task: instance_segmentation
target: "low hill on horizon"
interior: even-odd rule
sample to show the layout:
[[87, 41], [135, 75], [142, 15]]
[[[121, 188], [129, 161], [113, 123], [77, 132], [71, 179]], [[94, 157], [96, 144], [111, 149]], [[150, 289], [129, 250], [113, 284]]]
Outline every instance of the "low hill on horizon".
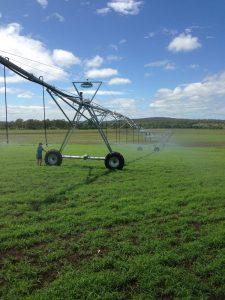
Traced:
[[[208, 129], [225, 129], [225, 120], [213, 119], [184, 119], [180, 118], [160, 117], [150, 117], [148, 118], [141, 118], [133, 119], [140, 127], [147, 128], [179, 128]], [[44, 125], [44, 120], [28, 119], [30, 120], [16, 119], [18, 120], [8, 122], [9, 129], [18, 129], [20, 130], [25, 129], [29, 129], [34, 130], [43, 129]], [[70, 126], [67, 121], [63, 119], [59, 119], [51, 120], [47, 119], [46, 122], [47, 129], [66, 129]], [[95, 128], [91, 121], [83, 121], [77, 126], [81, 129], [88, 129]], [[104, 122], [103, 127], [107, 126], [108, 127], [115, 127], [115, 123], [111, 121], [107, 121], [109, 122]], [[5, 130], [5, 122], [0, 120], [0, 130]]]
[[135, 122], [142, 127], [147, 128], [188, 128], [217, 129], [224, 129], [225, 127], [225, 120], [213, 119], [189, 119], [181, 118], [159, 117], [150, 117], [148, 118], [142, 118], [134, 119]]

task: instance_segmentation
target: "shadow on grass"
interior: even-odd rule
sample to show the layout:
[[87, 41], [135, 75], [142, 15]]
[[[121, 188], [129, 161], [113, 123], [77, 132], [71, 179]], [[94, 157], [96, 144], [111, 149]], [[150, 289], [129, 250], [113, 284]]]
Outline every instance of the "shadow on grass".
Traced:
[[89, 167], [89, 171], [85, 180], [84, 183], [85, 184], [87, 185], [94, 182], [98, 179], [102, 177], [107, 176], [114, 171], [108, 170], [104, 171], [102, 174], [94, 175], [92, 175], [92, 174], [94, 167]]
[[149, 153], [136, 158], [127, 162], [126, 165], [129, 165], [136, 162], [148, 157], [152, 156], [152, 155], [156, 153], [153, 151]]
[[65, 195], [69, 193], [69, 192], [74, 191], [79, 188], [90, 184], [95, 182], [96, 181], [100, 178], [108, 175], [116, 171], [106, 170], [97, 174], [93, 174], [93, 170], [97, 168], [90, 166], [77, 166], [77, 167], [88, 170], [86, 177], [79, 183], [72, 184], [68, 185], [62, 189], [57, 192], [49, 194], [47, 197], [42, 200], [31, 200], [30, 202], [30, 206], [33, 211], [38, 211], [40, 210], [42, 205], [49, 205], [53, 204], [57, 202], [57, 203], [65, 201], [68, 197]]

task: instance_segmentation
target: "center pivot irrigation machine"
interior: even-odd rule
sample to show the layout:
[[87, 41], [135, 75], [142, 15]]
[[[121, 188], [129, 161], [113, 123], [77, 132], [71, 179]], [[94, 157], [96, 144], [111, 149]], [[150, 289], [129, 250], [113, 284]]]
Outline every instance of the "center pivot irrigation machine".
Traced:
[[[122, 123], [133, 129], [133, 140], [134, 138], [134, 130], [137, 130], [138, 134], [138, 143], [139, 141], [139, 134], [144, 136], [145, 142], [151, 140], [150, 132], [142, 129], [131, 119], [121, 114], [103, 107], [93, 102], [93, 101], [103, 83], [101, 81], [93, 82], [94, 81], [72, 82], [77, 94], [72, 94], [49, 84], [44, 81], [42, 76], [38, 77], [29, 72], [28, 72], [16, 64], [12, 62], [7, 58], [0, 56], [0, 62], [4, 67], [5, 98], [6, 110], [6, 124], [7, 122], [7, 112], [6, 89], [6, 75], [5, 68], [9, 69], [26, 80], [37, 83], [43, 87], [43, 95], [45, 89], [67, 120], [70, 126], [59, 150], [50, 150], [46, 152], [45, 159], [45, 164], [52, 166], [57, 166], [61, 165], [63, 159], [67, 158], [74, 159], [83, 159], [100, 160], [104, 161], [106, 168], [122, 170], [124, 166], [124, 156], [118, 152], [113, 151], [106, 134], [103, 129], [103, 121], [110, 118], [116, 122]], [[109, 152], [105, 157], [92, 156], [86, 155], [81, 156], [77, 155], [68, 155], [62, 154], [72, 132], [78, 125], [81, 119], [90, 121], [94, 124]], [[78, 84], [83, 89], [92, 88], [95, 83], [97, 87], [91, 98], [87, 99], [83, 97], [83, 92], [79, 91]], [[73, 118], [69, 117], [68, 112], [62, 107], [65, 105], [73, 111]], [[154, 151], [159, 152], [159, 146], [155, 146]], [[44, 119], [45, 117], [45, 105], [44, 107]], [[7, 141], [8, 139], [8, 129], [7, 131]], [[43, 97], [43, 104], [44, 102], [44, 95]], [[46, 126], [45, 128], [45, 135], [46, 133]]]

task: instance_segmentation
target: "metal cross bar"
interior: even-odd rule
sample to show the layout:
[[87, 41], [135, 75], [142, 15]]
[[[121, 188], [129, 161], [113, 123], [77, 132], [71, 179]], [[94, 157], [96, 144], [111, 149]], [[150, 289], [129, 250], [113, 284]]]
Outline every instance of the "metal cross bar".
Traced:
[[5, 106], [5, 120], [6, 136], [6, 141], [8, 145], [9, 142], [9, 138], [8, 123], [8, 111], [7, 96], [7, 90], [6, 75], [6, 68], [4, 65], [3, 69], [4, 75], [4, 90]]
[[89, 112], [94, 121], [95, 125], [96, 125], [99, 132], [102, 138], [108, 149], [111, 154], [112, 150], [112, 149], [104, 132], [102, 129], [97, 117], [96, 116], [94, 110], [90, 107], [87, 108], [87, 109]]
[[62, 152], [68, 142], [69, 139], [72, 133], [77, 125], [79, 121], [79, 111], [81, 110], [81, 106], [80, 108], [79, 106], [78, 111], [75, 112], [75, 115], [72, 121], [73, 125], [74, 123], [73, 127], [69, 128], [69, 129], [60, 148], [59, 151]]

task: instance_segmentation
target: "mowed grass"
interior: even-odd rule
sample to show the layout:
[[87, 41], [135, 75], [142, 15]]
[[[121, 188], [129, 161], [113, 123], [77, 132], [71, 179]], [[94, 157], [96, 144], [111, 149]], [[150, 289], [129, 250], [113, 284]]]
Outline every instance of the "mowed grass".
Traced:
[[[35, 157], [36, 143], [42, 138], [41, 133], [30, 133], [30, 138], [24, 139], [25, 145], [1, 145], [0, 200], [0, 299], [225, 299], [225, 190], [224, 186], [225, 170], [225, 132], [221, 130], [176, 130], [170, 142], [162, 152], [154, 153], [145, 144], [143, 152], [136, 151], [136, 146], [126, 145], [114, 147], [125, 155], [126, 163], [123, 171], [110, 171], [105, 168], [103, 162], [64, 160], [61, 167], [36, 166]], [[96, 154], [103, 155], [107, 153], [103, 145], [99, 144], [94, 132], [89, 132], [89, 143], [97, 141], [93, 146], [84, 140], [76, 140], [77, 144], [70, 145], [65, 152], [77, 154]], [[61, 133], [52, 133], [50, 138], [56, 142], [56, 137], [61, 137]]]

